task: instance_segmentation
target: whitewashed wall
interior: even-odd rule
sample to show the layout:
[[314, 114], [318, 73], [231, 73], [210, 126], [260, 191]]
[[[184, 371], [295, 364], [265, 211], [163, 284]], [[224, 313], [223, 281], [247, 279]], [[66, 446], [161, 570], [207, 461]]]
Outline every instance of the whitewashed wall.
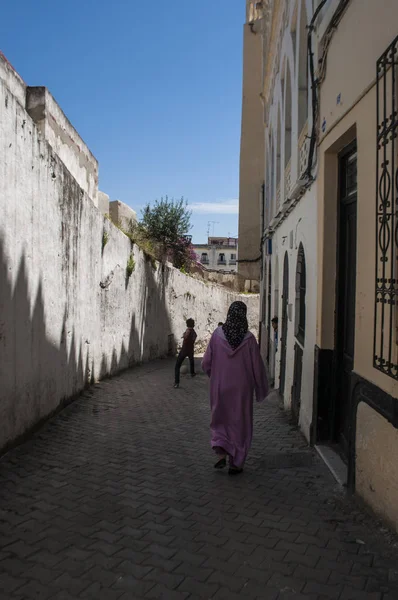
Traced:
[[[0, 421], [0, 451], [92, 382], [142, 361], [167, 355], [170, 348], [170, 336], [179, 339], [185, 328], [185, 318], [196, 318], [200, 347], [206, 343], [219, 320], [224, 320], [229, 304], [239, 297], [247, 302], [252, 330], [257, 330], [259, 296], [239, 296], [217, 286], [206, 285], [168, 266], [153, 266], [136, 246], [132, 249], [129, 239], [103, 217], [87, 194], [82, 190], [33, 122], [24, 107], [24, 83], [5, 66], [7, 78], [0, 75]], [[135, 271], [127, 278], [126, 269], [131, 253], [135, 261]]]
[[311, 84], [308, 77], [307, 62], [307, 27], [311, 19], [313, 10], [311, 0], [284, 0], [275, 45], [269, 50], [273, 59], [267, 81], [268, 88], [265, 93], [266, 102], [265, 135], [266, 156], [265, 197], [264, 210], [266, 225], [271, 223], [275, 226], [284, 208], [284, 203], [289, 201], [298, 181], [305, 171], [308, 148], [308, 139], [305, 135], [312, 125], [311, 106]]
[[[316, 341], [317, 266], [317, 218], [316, 189], [315, 184], [301, 200], [291, 215], [280, 225], [273, 237], [271, 314], [278, 315], [279, 323], [279, 339], [282, 334], [282, 302], [284, 257], [287, 250], [289, 262], [289, 304], [291, 304], [291, 319], [288, 324], [285, 389], [284, 399], [287, 410], [291, 405], [291, 389], [293, 384], [294, 362], [295, 331], [296, 313], [295, 309], [296, 289], [296, 271], [299, 246], [301, 242], [304, 249], [306, 265], [306, 320], [302, 378], [301, 399], [300, 424], [305, 435], [309, 439], [312, 416], [314, 353]], [[276, 371], [275, 386], [279, 387], [281, 347], [281, 341], [276, 356]], [[293, 240], [293, 247], [290, 246], [291, 235]]]
[[[300, 426], [309, 440], [312, 419], [313, 389], [314, 349], [316, 341], [316, 323], [317, 231], [316, 182], [304, 194], [302, 184], [308, 162], [308, 137], [312, 124], [310, 83], [307, 70], [307, 28], [313, 13], [313, 3], [309, 0], [285, 0], [280, 5], [279, 19], [271, 22], [276, 29], [268, 39], [273, 41], [266, 49], [265, 61], [269, 60], [266, 73], [264, 96], [265, 100], [265, 133], [266, 155], [265, 182], [265, 235], [272, 239], [272, 253], [271, 318], [278, 315], [279, 325], [279, 341], [275, 364], [275, 387], [279, 388], [281, 349], [283, 272], [285, 251], [287, 251], [289, 262], [289, 301], [291, 318], [288, 322], [284, 402], [287, 409], [291, 407], [291, 393], [293, 384], [296, 311], [296, 274], [299, 245], [303, 244], [306, 266], [306, 320], [301, 393]], [[262, 293], [268, 299], [268, 278], [262, 281]], [[271, 328], [271, 359], [273, 344], [273, 333]]]

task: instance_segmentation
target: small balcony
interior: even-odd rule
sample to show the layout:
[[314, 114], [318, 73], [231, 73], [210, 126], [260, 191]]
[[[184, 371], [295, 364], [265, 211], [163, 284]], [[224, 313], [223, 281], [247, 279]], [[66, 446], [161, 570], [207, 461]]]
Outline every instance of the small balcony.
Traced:
[[205, 265], [209, 265], [209, 259], [207, 258], [203, 258], [200, 260], [201, 264]]
[[227, 264], [226, 260], [224, 259], [218, 259], [217, 261], [217, 265], [222, 266], [226, 266]]
[[236, 259], [231, 259], [229, 262], [230, 267], [232, 265], [236, 265], [237, 262]]

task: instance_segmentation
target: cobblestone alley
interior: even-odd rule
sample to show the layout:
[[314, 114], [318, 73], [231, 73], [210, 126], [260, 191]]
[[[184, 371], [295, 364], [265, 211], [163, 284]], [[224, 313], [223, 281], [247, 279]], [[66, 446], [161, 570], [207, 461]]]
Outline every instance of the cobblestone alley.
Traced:
[[331, 599], [352, 600], [398, 600], [398, 568], [396, 539], [385, 531], [352, 500], [346, 497], [273, 400], [257, 408], [254, 445], [244, 475], [234, 478], [213, 469], [214, 458], [209, 450], [209, 416], [206, 379], [202, 374], [193, 380], [184, 375], [180, 391], [172, 388], [173, 363], [159, 360], [97, 385], [47, 425], [28, 442], [6, 455], [0, 463], [0, 600], [72, 599], [123, 600], [140, 598], [209, 599], [259, 598], [269, 600]]

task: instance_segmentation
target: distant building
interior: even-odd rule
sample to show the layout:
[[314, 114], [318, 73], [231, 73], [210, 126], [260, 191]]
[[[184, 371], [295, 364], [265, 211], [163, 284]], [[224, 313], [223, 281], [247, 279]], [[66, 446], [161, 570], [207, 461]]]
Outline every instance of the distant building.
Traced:
[[218, 237], [208, 237], [208, 244], [193, 244], [194, 250], [197, 256], [197, 260], [206, 268], [210, 270], [214, 270], [226, 272], [237, 272], [238, 244], [238, 238]]

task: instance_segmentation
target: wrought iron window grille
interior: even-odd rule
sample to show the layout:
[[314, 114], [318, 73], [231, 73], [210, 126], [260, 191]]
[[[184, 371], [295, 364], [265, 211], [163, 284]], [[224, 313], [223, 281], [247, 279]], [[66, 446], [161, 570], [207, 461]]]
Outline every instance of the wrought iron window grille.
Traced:
[[375, 286], [374, 343], [374, 353], [373, 364], [375, 368], [394, 379], [398, 379], [398, 313], [397, 304], [398, 282], [398, 167], [397, 145], [398, 125], [397, 89], [398, 36], [377, 61], [377, 167], [376, 190], [376, 263]]

